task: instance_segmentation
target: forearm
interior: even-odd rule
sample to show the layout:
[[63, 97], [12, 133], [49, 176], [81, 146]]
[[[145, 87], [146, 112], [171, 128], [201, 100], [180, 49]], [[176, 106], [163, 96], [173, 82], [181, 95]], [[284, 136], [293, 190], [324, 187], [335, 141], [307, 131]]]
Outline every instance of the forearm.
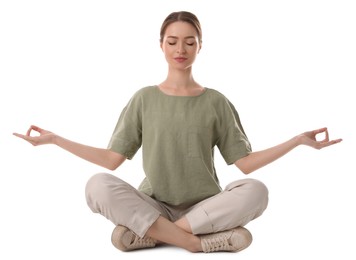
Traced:
[[90, 162], [106, 168], [112, 170], [116, 169], [125, 159], [124, 157], [107, 149], [98, 148], [89, 146], [74, 142], [57, 135], [53, 136], [53, 144], [54, 144], [71, 153], [81, 158]]
[[248, 174], [254, 171], [267, 165], [283, 156], [299, 145], [300, 145], [300, 138], [301, 137], [297, 136], [285, 142], [270, 148], [263, 150], [250, 153], [249, 155], [240, 159], [235, 162], [235, 164], [243, 173]]

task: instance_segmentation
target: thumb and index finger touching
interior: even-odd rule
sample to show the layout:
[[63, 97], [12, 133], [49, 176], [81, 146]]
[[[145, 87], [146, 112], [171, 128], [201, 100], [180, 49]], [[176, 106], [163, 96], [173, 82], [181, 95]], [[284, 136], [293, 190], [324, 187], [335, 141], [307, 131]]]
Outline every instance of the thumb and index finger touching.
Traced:
[[29, 129], [27, 130], [26, 134], [22, 134], [14, 132], [13, 135], [17, 137], [21, 138], [27, 141], [32, 141], [30, 140], [34, 137], [31, 136], [31, 132], [34, 131], [35, 131], [41, 134], [44, 130], [41, 128], [35, 125], [31, 125]]

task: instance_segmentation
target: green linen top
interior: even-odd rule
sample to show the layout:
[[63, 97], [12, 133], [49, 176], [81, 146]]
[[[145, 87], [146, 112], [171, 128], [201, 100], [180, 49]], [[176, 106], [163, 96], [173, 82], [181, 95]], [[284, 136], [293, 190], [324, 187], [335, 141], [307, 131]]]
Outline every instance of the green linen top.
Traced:
[[204, 92], [197, 96], [173, 96], [165, 94], [156, 86], [149, 86], [140, 89], [136, 92], [122, 111], [107, 148], [131, 159], [142, 146], [143, 169], [146, 176], [138, 188], [141, 191], [155, 199], [173, 206], [184, 207], [189, 207], [222, 191], [214, 165], [214, 147], [216, 146], [227, 164], [232, 164], [237, 160], [251, 153], [251, 146], [241, 124], [238, 113], [230, 101], [222, 94], [214, 89], [206, 88]]

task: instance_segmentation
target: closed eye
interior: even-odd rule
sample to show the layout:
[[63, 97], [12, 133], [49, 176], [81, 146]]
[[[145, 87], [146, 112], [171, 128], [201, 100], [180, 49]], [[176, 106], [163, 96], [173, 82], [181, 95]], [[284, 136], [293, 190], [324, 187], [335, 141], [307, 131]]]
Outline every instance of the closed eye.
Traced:
[[[168, 44], [172, 46], [176, 44], [176, 42], [168, 42]], [[192, 46], [196, 43], [185, 43], [189, 46]]]

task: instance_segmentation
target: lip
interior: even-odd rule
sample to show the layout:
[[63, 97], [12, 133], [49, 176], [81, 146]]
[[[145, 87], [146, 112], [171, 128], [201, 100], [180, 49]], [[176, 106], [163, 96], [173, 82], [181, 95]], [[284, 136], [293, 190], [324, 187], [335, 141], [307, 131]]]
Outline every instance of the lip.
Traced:
[[187, 60], [187, 58], [183, 57], [178, 57], [174, 58], [174, 60], [180, 63], [181, 63]]

